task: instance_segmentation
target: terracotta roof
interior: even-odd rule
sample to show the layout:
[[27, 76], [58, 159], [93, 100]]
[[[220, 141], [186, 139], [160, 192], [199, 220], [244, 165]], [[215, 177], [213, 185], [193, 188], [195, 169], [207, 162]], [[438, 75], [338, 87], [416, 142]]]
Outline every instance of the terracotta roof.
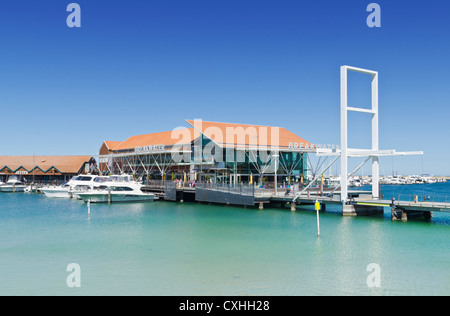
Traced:
[[192, 120], [185, 120], [191, 125], [200, 131], [207, 137], [211, 139], [219, 145], [223, 147], [248, 148], [273, 146], [276, 148], [284, 149], [292, 147], [296, 144], [311, 147], [311, 143], [284, 128], [244, 124], [227, 123], [203, 121], [198, 121], [196, 126], [196, 121]]
[[117, 146], [123, 142], [120, 141], [104, 141], [105, 144], [109, 150], [112, 150]]
[[35, 167], [39, 168], [45, 172], [46, 171], [53, 167], [57, 169], [62, 173], [74, 174], [79, 172], [85, 163], [90, 161], [92, 157], [90, 156], [0, 156], [0, 170], [7, 168], [14, 172], [22, 167], [30, 173]]
[[169, 147], [178, 144], [185, 144], [190, 143], [196, 138], [200, 136], [200, 133], [193, 128], [187, 128], [183, 129], [178, 129], [171, 131], [161, 132], [142, 135], [133, 136], [118, 145], [114, 147], [113, 151], [133, 150], [137, 147], [143, 146], [164, 145], [165, 147]]

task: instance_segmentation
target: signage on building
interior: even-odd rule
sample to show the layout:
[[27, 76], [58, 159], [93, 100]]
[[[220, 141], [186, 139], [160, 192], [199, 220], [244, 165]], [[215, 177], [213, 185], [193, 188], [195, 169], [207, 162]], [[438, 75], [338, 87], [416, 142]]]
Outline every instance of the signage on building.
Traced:
[[143, 153], [160, 151], [164, 151], [164, 144], [155, 144], [157, 145], [153, 145], [139, 146], [135, 147], [135, 152], [138, 153]]
[[335, 149], [339, 149], [340, 147], [339, 145], [329, 144], [313, 144], [303, 143], [289, 142], [288, 148], [291, 149], [313, 149], [322, 148]]

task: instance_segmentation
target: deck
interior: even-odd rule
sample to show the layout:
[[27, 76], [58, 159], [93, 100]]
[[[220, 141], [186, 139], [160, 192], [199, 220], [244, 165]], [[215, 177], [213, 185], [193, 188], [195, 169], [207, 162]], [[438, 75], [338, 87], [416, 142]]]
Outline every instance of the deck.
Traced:
[[434, 199], [427, 200], [424, 196], [421, 201], [418, 196], [409, 196], [398, 200], [372, 199], [372, 191], [352, 190], [348, 192], [350, 200], [347, 205], [343, 205], [340, 198], [341, 192], [337, 191], [332, 192], [326, 191], [321, 193], [317, 188], [312, 188], [296, 198], [295, 202], [292, 202], [297, 192], [281, 188], [276, 191], [272, 188], [262, 188], [251, 186], [237, 185], [233, 186], [201, 183], [194, 186], [186, 183], [163, 182], [159, 181], [147, 184], [144, 188], [145, 191], [154, 193], [162, 200], [183, 202], [187, 201], [212, 203], [226, 205], [252, 206], [261, 209], [266, 205], [276, 204], [289, 205], [292, 211], [296, 210], [297, 206], [312, 205], [319, 201], [323, 210], [328, 205], [342, 205], [343, 209], [343, 215], [365, 215], [382, 214], [385, 208], [391, 208], [392, 218], [405, 220], [409, 217], [416, 216], [432, 217], [432, 212], [450, 212], [450, 198], [442, 200]]

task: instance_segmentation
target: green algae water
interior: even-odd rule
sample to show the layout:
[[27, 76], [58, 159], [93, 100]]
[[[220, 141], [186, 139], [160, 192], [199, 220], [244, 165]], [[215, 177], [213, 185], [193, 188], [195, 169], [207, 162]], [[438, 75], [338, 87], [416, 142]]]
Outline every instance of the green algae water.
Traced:
[[[51, 199], [35, 194], [0, 194], [0, 295], [259, 295], [282, 296], [309, 295], [450, 295], [450, 214], [436, 212], [431, 220], [411, 220], [407, 222], [392, 222], [387, 208], [383, 217], [341, 217], [338, 208], [327, 207], [327, 212], [319, 214], [321, 236], [317, 237], [316, 214], [311, 207], [292, 212], [287, 208], [267, 208], [260, 212], [257, 208], [246, 208], [157, 201], [150, 203], [91, 205], [89, 217], [87, 205], [81, 201]], [[79, 266], [80, 287], [69, 287], [67, 281], [72, 271], [66, 269], [71, 262]], [[420, 186], [421, 190], [443, 195], [450, 190], [450, 183]], [[378, 276], [379, 286], [369, 286], [373, 270], [368, 269], [372, 263], [379, 267]], [[398, 194], [392, 186], [383, 186], [385, 197]], [[412, 190], [410, 186], [403, 186], [400, 190]]]

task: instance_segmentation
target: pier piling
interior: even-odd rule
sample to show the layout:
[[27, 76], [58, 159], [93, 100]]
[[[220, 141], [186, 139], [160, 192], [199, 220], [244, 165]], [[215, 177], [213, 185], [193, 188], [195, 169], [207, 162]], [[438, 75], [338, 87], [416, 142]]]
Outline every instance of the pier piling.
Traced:
[[295, 202], [291, 202], [290, 206], [291, 204], [291, 209], [290, 207], [291, 211], [295, 212], [296, 210], [296, 203]]
[[342, 215], [345, 216], [349, 216], [368, 215], [372, 215], [383, 214], [383, 207], [377, 206], [360, 205], [344, 204], [343, 206]]
[[401, 220], [403, 221], [407, 221], [408, 217], [406, 212], [402, 210], [401, 213]]

